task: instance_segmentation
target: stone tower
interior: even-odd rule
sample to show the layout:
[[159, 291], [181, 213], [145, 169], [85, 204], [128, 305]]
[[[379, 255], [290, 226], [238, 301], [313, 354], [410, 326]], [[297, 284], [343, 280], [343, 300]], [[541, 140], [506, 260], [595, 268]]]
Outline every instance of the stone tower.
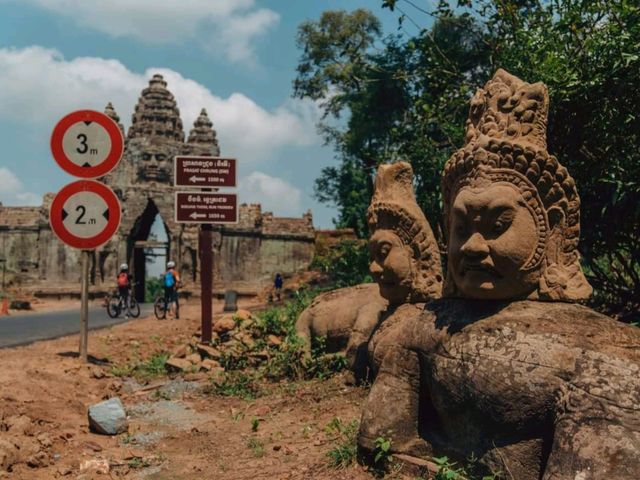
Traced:
[[[176, 224], [174, 220], [173, 158], [177, 155], [218, 155], [220, 151], [213, 125], [204, 108], [196, 121], [186, 144], [180, 112], [173, 94], [167, 88], [167, 83], [161, 75], [155, 74], [142, 92], [132, 115], [132, 122], [126, 135], [124, 156], [116, 170], [102, 180], [112, 187], [125, 207], [118, 235], [106, 246], [99, 259], [98, 272], [108, 277], [118, 264], [124, 262], [129, 264], [138, 282], [139, 296], [144, 289], [145, 247], [162, 245], [149, 243], [150, 229], [158, 213], [161, 217], [168, 239], [165, 258], [175, 260], [186, 280], [195, 280], [196, 272], [197, 226]], [[119, 118], [112, 105], [108, 104], [104, 112], [119, 123]]]

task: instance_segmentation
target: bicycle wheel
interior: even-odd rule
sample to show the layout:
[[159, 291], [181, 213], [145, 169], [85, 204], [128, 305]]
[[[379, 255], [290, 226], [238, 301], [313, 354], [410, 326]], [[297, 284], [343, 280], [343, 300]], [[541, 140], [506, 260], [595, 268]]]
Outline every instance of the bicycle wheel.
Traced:
[[107, 304], [107, 310], [108, 316], [112, 318], [116, 318], [120, 314], [121, 310], [120, 301], [119, 297], [115, 296], [111, 296]]
[[131, 297], [130, 299], [129, 306], [129, 311], [131, 315], [134, 319], [139, 317], [141, 312], [140, 307], [138, 303], [135, 298]]
[[154, 302], [154, 313], [156, 317], [156, 318], [160, 320], [165, 318], [166, 316], [166, 306], [164, 300], [165, 299], [161, 297], [157, 297]]

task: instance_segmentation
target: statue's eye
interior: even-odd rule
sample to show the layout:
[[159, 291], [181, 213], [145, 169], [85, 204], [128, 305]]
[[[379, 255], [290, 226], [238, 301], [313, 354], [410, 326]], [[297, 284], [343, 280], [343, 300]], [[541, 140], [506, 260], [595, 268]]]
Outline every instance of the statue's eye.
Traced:
[[385, 258], [389, 253], [391, 249], [391, 246], [388, 244], [384, 244], [380, 247], [379, 252], [380, 257]]
[[156, 156], [157, 160], [157, 161], [161, 162], [165, 160], [166, 159], [165, 155], [161, 154], [160, 154]]
[[151, 157], [149, 154], [145, 153], [143, 155], [143, 160], [145, 161], [149, 161]]
[[501, 234], [505, 232], [510, 226], [513, 220], [513, 212], [509, 211], [505, 211], [507, 212], [502, 213], [494, 223], [492, 228], [493, 232], [497, 234]]
[[494, 223], [493, 230], [496, 233], [502, 233], [506, 230], [507, 226], [504, 222], [500, 221], [497, 221]]

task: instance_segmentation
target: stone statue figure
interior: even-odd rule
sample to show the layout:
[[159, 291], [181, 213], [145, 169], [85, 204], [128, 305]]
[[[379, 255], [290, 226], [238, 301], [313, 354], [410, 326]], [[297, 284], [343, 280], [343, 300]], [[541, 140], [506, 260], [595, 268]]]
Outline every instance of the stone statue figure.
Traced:
[[446, 163], [442, 180], [445, 223], [448, 233], [448, 263], [444, 298], [428, 303], [420, 316], [410, 316], [386, 329], [380, 328], [371, 340], [372, 359], [379, 371], [363, 410], [358, 442], [363, 457], [375, 450], [375, 438], [391, 438], [392, 450], [417, 464], [431, 456], [446, 455], [460, 463], [474, 457], [483, 473], [502, 471], [503, 477], [524, 480], [640, 479], [640, 331], [573, 302], [586, 299], [591, 291], [580, 267], [577, 245], [579, 236], [579, 199], [573, 179], [546, 148], [547, 91], [543, 83], [528, 84], [501, 70], [472, 98], [465, 145]]
[[396, 311], [420, 313], [424, 301], [441, 296], [443, 279], [438, 248], [430, 226], [416, 202], [413, 190], [413, 172], [410, 165], [404, 161], [380, 166], [377, 173], [373, 197], [367, 215], [371, 235], [369, 246], [371, 262], [370, 271], [376, 284], [364, 284], [328, 292], [318, 297], [300, 316], [296, 324], [297, 333], [309, 343], [312, 336], [324, 336], [335, 352], [346, 347], [348, 362], [357, 380], [363, 380], [368, 374], [367, 343], [377, 325], [393, 316]]

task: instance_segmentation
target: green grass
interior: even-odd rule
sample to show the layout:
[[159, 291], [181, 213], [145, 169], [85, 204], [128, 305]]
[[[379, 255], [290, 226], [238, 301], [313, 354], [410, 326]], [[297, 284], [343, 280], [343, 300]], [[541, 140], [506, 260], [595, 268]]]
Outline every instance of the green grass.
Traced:
[[258, 378], [254, 375], [250, 375], [243, 372], [234, 371], [224, 373], [221, 379], [216, 379], [209, 387], [205, 389], [205, 393], [226, 396], [238, 397], [247, 400], [253, 400], [262, 394], [262, 390], [259, 384]]
[[145, 361], [137, 363], [132, 363], [121, 365], [113, 365], [111, 368], [111, 373], [115, 376], [119, 377], [132, 376], [138, 379], [148, 380], [149, 379], [165, 375], [167, 373], [166, 364], [170, 354], [165, 352], [161, 352], [155, 354]]
[[251, 450], [254, 457], [259, 458], [263, 457], [265, 454], [265, 450], [263, 442], [259, 438], [251, 437], [247, 443], [247, 447]]
[[334, 417], [325, 428], [325, 433], [330, 437], [334, 444], [327, 454], [330, 466], [337, 469], [343, 469], [348, 467], [356, 461], [357, 453], [357, 436], [359, 421], [355, 419], [347, 423], [336, 417]]

